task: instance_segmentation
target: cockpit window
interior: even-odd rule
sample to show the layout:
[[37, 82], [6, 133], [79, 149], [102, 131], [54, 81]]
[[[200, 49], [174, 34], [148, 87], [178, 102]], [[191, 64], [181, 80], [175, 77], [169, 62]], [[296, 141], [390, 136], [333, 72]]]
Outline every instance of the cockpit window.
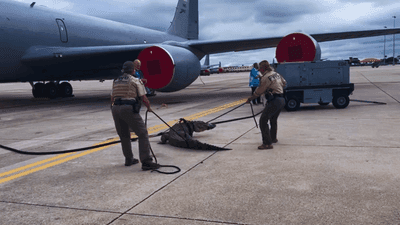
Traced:
[[61, 41], [65, 43], [68, 42], [67, 30], [66, 29], [64, 21], [63, 21], [60, 19], [56, 19], [57, 24], [59, 29], [60, 35], [60, 37]]

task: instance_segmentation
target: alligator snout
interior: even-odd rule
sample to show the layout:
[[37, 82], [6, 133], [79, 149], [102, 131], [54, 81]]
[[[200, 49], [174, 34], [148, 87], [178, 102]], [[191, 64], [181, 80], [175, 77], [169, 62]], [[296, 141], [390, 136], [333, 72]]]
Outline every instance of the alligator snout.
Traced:
[[215, 128], [217, 126], [215, 124], [209, 123], [208, 126], [208, 130]]

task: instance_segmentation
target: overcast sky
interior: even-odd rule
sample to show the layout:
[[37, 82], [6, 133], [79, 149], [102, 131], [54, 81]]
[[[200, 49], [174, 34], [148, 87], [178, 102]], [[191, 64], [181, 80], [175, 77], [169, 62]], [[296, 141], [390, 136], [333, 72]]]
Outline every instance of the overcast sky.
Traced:
[[[393, 16], [397, 16], [396, 27], [400, 27], [400, 1], [389, 0], [259, 0], [199, 0], [199, 31], [200, 39], [205, 40], [211, 39], [226, 40], [248, 38], [285, 36], [293, 32], [302, 32], [310, 34], [333, 32], [364, 30], [390, 28], [394, 28], [394, 20]], [[18, 0], [27, 3], [34, 1], [39, 5], [44, 5], [51, 8], [79, 13], [164, 31], [168, 28], [173, 18], [178, 0]], [[363, 59], [368, 57], [383, 58], [384, 52], [384, 36], [320, 43], [323, 58], [330, 60], [341, 59], [347, 59], [351, 57], [357, 57]], [[270, 61], [275, 57], [275, 48], [270, 49], [247, 51], [243, 52], [216, 54], [210, 56], [211, 65], [221, 61], [223, 66], [230, 65], [247, 65], [266, 59]], [[387, 35], [386, 40], [386, 55], [389, 57], [393, 56], [393, 35]], [[400, 55], [400, 33], [396, 38], [396, 45], [395, 56]]]

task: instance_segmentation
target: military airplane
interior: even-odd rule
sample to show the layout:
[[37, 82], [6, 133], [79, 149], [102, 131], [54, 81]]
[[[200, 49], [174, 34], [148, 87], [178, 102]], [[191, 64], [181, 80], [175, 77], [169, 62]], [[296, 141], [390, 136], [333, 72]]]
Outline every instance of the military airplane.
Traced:
[[210, 58], [209, 60], [210, 55], [208, 53], [205, 58], [204, 64], [200, 66], [202, 67], [201, 68], [200, 75], [210, 75], [213, 68], [215, 71], [215, 67], [218, 66], [219, 66], [220, 69], [221, 67], [221, 62], [218, 63], [220, 64], [216, 64], [210, 65]]
[[[198, 18], [198, 0], [179, 0], [177, 6], [174, 18], [166, 32], [157, 31], [136, 26], [75, 13], [59, 11], [36, 5], [34, 1], [30, 4], [7, 0], [0, 0], [0, 82], [29, 82], [32, 87], [33, 96], [54, 98], [58, 96], [71, 96], [73, 91], [72, 87], [68, 81], [75, 80], [98, 80], [113, 79], [120, 74], [122, 64], [127, 60], [141, 59], [144, 77], [148, 80], [147, 87], [162, 92], [171, 92], [183, 89], [197, 79], [201, 69], [200, 60], [207, 54], [277, 47], [277, 58], [287, 62], [292, 60], [303, 61], [318, 60], [318, 42], [393, 34], [400, 33], [400, 29], [389, 29], [316, 34], [312, 35], [276, 37], [220, 41], [210, 40], [198, 40], [199, 33]], [[278, 48], [278, 44], [285, 47]], [[310, 46], [313, 53], [309, 53]], [[309, 45], [304, 45], [305, 40]]]

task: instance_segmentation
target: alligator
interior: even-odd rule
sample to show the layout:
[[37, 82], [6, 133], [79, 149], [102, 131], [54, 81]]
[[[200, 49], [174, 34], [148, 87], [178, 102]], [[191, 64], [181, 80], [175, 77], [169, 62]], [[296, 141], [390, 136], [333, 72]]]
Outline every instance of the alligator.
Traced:
[[193, 132], [201, 132], [212, 129], [216, 127], [216, 125], [211, 123], [207, 123], [202, 121], [188, 121], [181, 118], [178, 123], [174, 125], [167, 131], [162, 134], [161, 139], [161, 144], [165, 144], [168, 142], [171, 146], [186, 148], [200, 150], [230, 150], [232, 149], [224, 148], [220, 147], [200, 142], [200, 141], [193, 139]]

